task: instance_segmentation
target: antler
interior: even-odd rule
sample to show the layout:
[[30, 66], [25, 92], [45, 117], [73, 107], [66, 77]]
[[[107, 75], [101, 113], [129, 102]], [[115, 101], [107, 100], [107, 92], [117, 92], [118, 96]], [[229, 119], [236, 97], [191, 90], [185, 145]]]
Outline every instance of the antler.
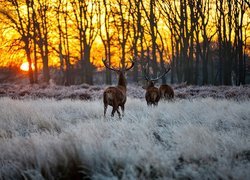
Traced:
[[131, 69], [134, 65], [134, 60], [133, 62], [132, 58], [130, 58], [131, 65], [128, 69], [127, 65], [125, 68], [125, 71], [127, 71]]
[[[122, 71], [120, 70], [121, 68], [120, 69], [116, 69], [112, 67], [111, 68], [108, 64], [107, 66], [106, 60], [107, 61], [106, 59], [102, 59], [103, 63], [104, 63], [105, 67], [109, 69], [117, 72], [118, 71]], [[134, 65], [134, 61], [131, 59], [130, 58], [131, 66], [129, 67], [126, 66], [125, 69], [125, 71], [127, 71], [131, 69]]]
[[144, 69], [145, 74], [144, 75], [144, 76], [147, 81], [151, 80], [149, 81], [157, 81], [157, 80], [162, 78], [164, 76], [170, 71], [171, 67], [169, 65], [168, 69], [164, 68], [165, 70], [165, 72], [161, 75], [155, 78], [150, 78], [147, 76], [146, 69]]
[[155, 81], [162, 78], [163, 77], [169, 72], [171, 68], [169, 67], [168, 69], [164, 68], [165, 70], [165, 71], [162, 75], [157, 77], [158, 78], [152, 79], [151, 80], [151, 81]]
[[103, 62], [106, 68], [117, 72], [117, 71], [121, 71], [117, 69], [115, 69], [113, 68], [108, 65], [107, 64], [106, 62], [108, 61], [106, 59], [102, 59]]

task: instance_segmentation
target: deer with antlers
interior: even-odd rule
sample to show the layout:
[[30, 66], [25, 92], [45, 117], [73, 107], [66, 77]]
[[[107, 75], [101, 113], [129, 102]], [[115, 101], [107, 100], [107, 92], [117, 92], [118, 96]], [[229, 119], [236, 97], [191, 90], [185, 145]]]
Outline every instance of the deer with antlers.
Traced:
[[147, 105], [153, 105], [157, 106], [160, 99], [160, 98], [173, 97], [173, 92], [172, 88], [168, 85], [161, 85], [159, 89], [158, 88], [154, 86], [155, 81], [159, 80], [160, 79], [164, 76], [170, 71], [170, 67], [167, 69], [165, 69], [164, 73], [156, 78], [151, 78], [147, 75], [146, 70], [145, 68], [144, 71], [144, 76], [147, 81], [146, 91], [145, 98], [147, 102]]
[[125, 105], [126, 101], [126, 98], [127, 84], [125, 76], [125, 72], [131, 69], [134, 65], [134, 61], [130, 59], [131, 63], [130, 67], [128, 67], [126, 66], [123, 70], [122, 68], [116, 69], [107, 65], [106, 60], [103, 59], [102, 61], [107, 69], [114, 71], [118, 74], [118, 85], [116, 86], [106, 88], [103, 94], [104, 110], [104, 116], [106, 116], [106, 113], [108, 105], [112, 106], [113, 107], [111, 115], [113, 117], [116, 111], [118, 114], [119, 118], [121, 118], [121, 114], [119, 110], [119, 107], [121, 107], [122, 113], [123, 116], [124, 114]]
[[150, 105], [154, 105], [157, 106], [160, 99], [160, 95], [157, 87], [154, 86], [155, 80], [156, 79], [152, 79], [147, 76], [145, 72], [144, 76], [147, 82], [147, 84], [145, 88], [146, 90], [145, 98], [147, 102], [147, 105], [152, 106]]

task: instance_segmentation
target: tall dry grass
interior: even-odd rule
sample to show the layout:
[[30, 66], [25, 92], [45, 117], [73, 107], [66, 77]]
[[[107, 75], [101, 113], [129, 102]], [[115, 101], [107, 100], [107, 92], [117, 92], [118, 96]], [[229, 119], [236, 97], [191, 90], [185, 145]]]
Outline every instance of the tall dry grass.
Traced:
[[[189, 100], [177, 100], [173, 102], [160, 102], [157, 108], [147, 107], [144, 100], [134, 99], [129, 98], [125, 108], [125, 117], [121, 120], [117, 117], [103, 119], [103, 105], [101, 100], [89, 101], [74, 101], [68, 100], [56, 101], [52, 99], [28, 100], [14, 100], [7, 98], [0, 98], [0, 179], [178, 179], [182, 178], [199, 179], [250, 179], [250, 101], [217, 100], [209, 98]], [[108, 114], [112, 113], [110, 108]]]

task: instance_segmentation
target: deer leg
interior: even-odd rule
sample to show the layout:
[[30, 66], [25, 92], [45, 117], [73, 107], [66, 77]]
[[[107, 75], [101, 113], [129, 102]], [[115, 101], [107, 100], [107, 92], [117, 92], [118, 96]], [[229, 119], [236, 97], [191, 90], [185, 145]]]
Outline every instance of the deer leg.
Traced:
[[160, 91], [160, 98], [164, 98], [164, 93], [163, 95], [162, 91]]
[[119, 106], [115, 105], [114, 104], [111, 115], [113, 118], [116, 111], [117, 112], [119, 117], [120, 118], [121, 118], [121, 114], [119, 110]]
[[108, 107], [107, 99], [105, 91], [103, 95], [104, 111], [104, 117], [106, 117], [107, 105]]
[[165, 100], [169, 100], [170, 97], [168, 93], [165, 93]]
[[112, 108], [111, 116], [114, 117], [114, 113], [117, 111], [118, 107], [119, 106], [113, 105], [113, 110]]
[[123, 105], [125, 104], [121, 105], [122, 115], [123, 116], [124, 116], [124, 112], [125, 106]]
[[119, 118], [121, 118], [121, 114], [119, 110], [119, 107], [117, 107], [117, 111]]
[[105, 104], [104, 105], [104, 117], [106, 117], [107, 106], [109, 105]]
[[174, 93], [172, 91], [171, 95], [171, 99], [175, 98], [174, 97]]

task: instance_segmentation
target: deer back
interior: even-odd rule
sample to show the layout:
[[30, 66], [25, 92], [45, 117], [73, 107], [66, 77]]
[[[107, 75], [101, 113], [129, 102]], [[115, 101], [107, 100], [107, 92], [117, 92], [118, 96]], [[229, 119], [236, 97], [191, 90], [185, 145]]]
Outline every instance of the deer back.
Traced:
[[147, 88], [145, 96], [145, 98], [147, 102], [147, 104], [152, 104], [156, 105], [158, 102], [160, 98], [160, 94], [159, 93], [158, 88], [154, 87], [151, 87]]
[[159, 89], [160, 95], [161, 98], [166, 99], [173, 99], [174, 97], [174, 91], [171, 86], [170, 86], [166, 84], [165, 85], [161, 85]]
[[154, 86], [154, 82], [150, 80], [148, 80], [147, 83], [145, 97], [146, 100], [148, 105], [157, 105], [160, 98], [160, 96], [158, 88]]
[[109, 87], [106, 89], [105, 90], [103, 96], [104, 103], [105, 103], [111, 106], [117, 105], [117, 106], [125, 104], [126, 100], [126, 92], [123, 87], [117, 86], [115, 87]]

